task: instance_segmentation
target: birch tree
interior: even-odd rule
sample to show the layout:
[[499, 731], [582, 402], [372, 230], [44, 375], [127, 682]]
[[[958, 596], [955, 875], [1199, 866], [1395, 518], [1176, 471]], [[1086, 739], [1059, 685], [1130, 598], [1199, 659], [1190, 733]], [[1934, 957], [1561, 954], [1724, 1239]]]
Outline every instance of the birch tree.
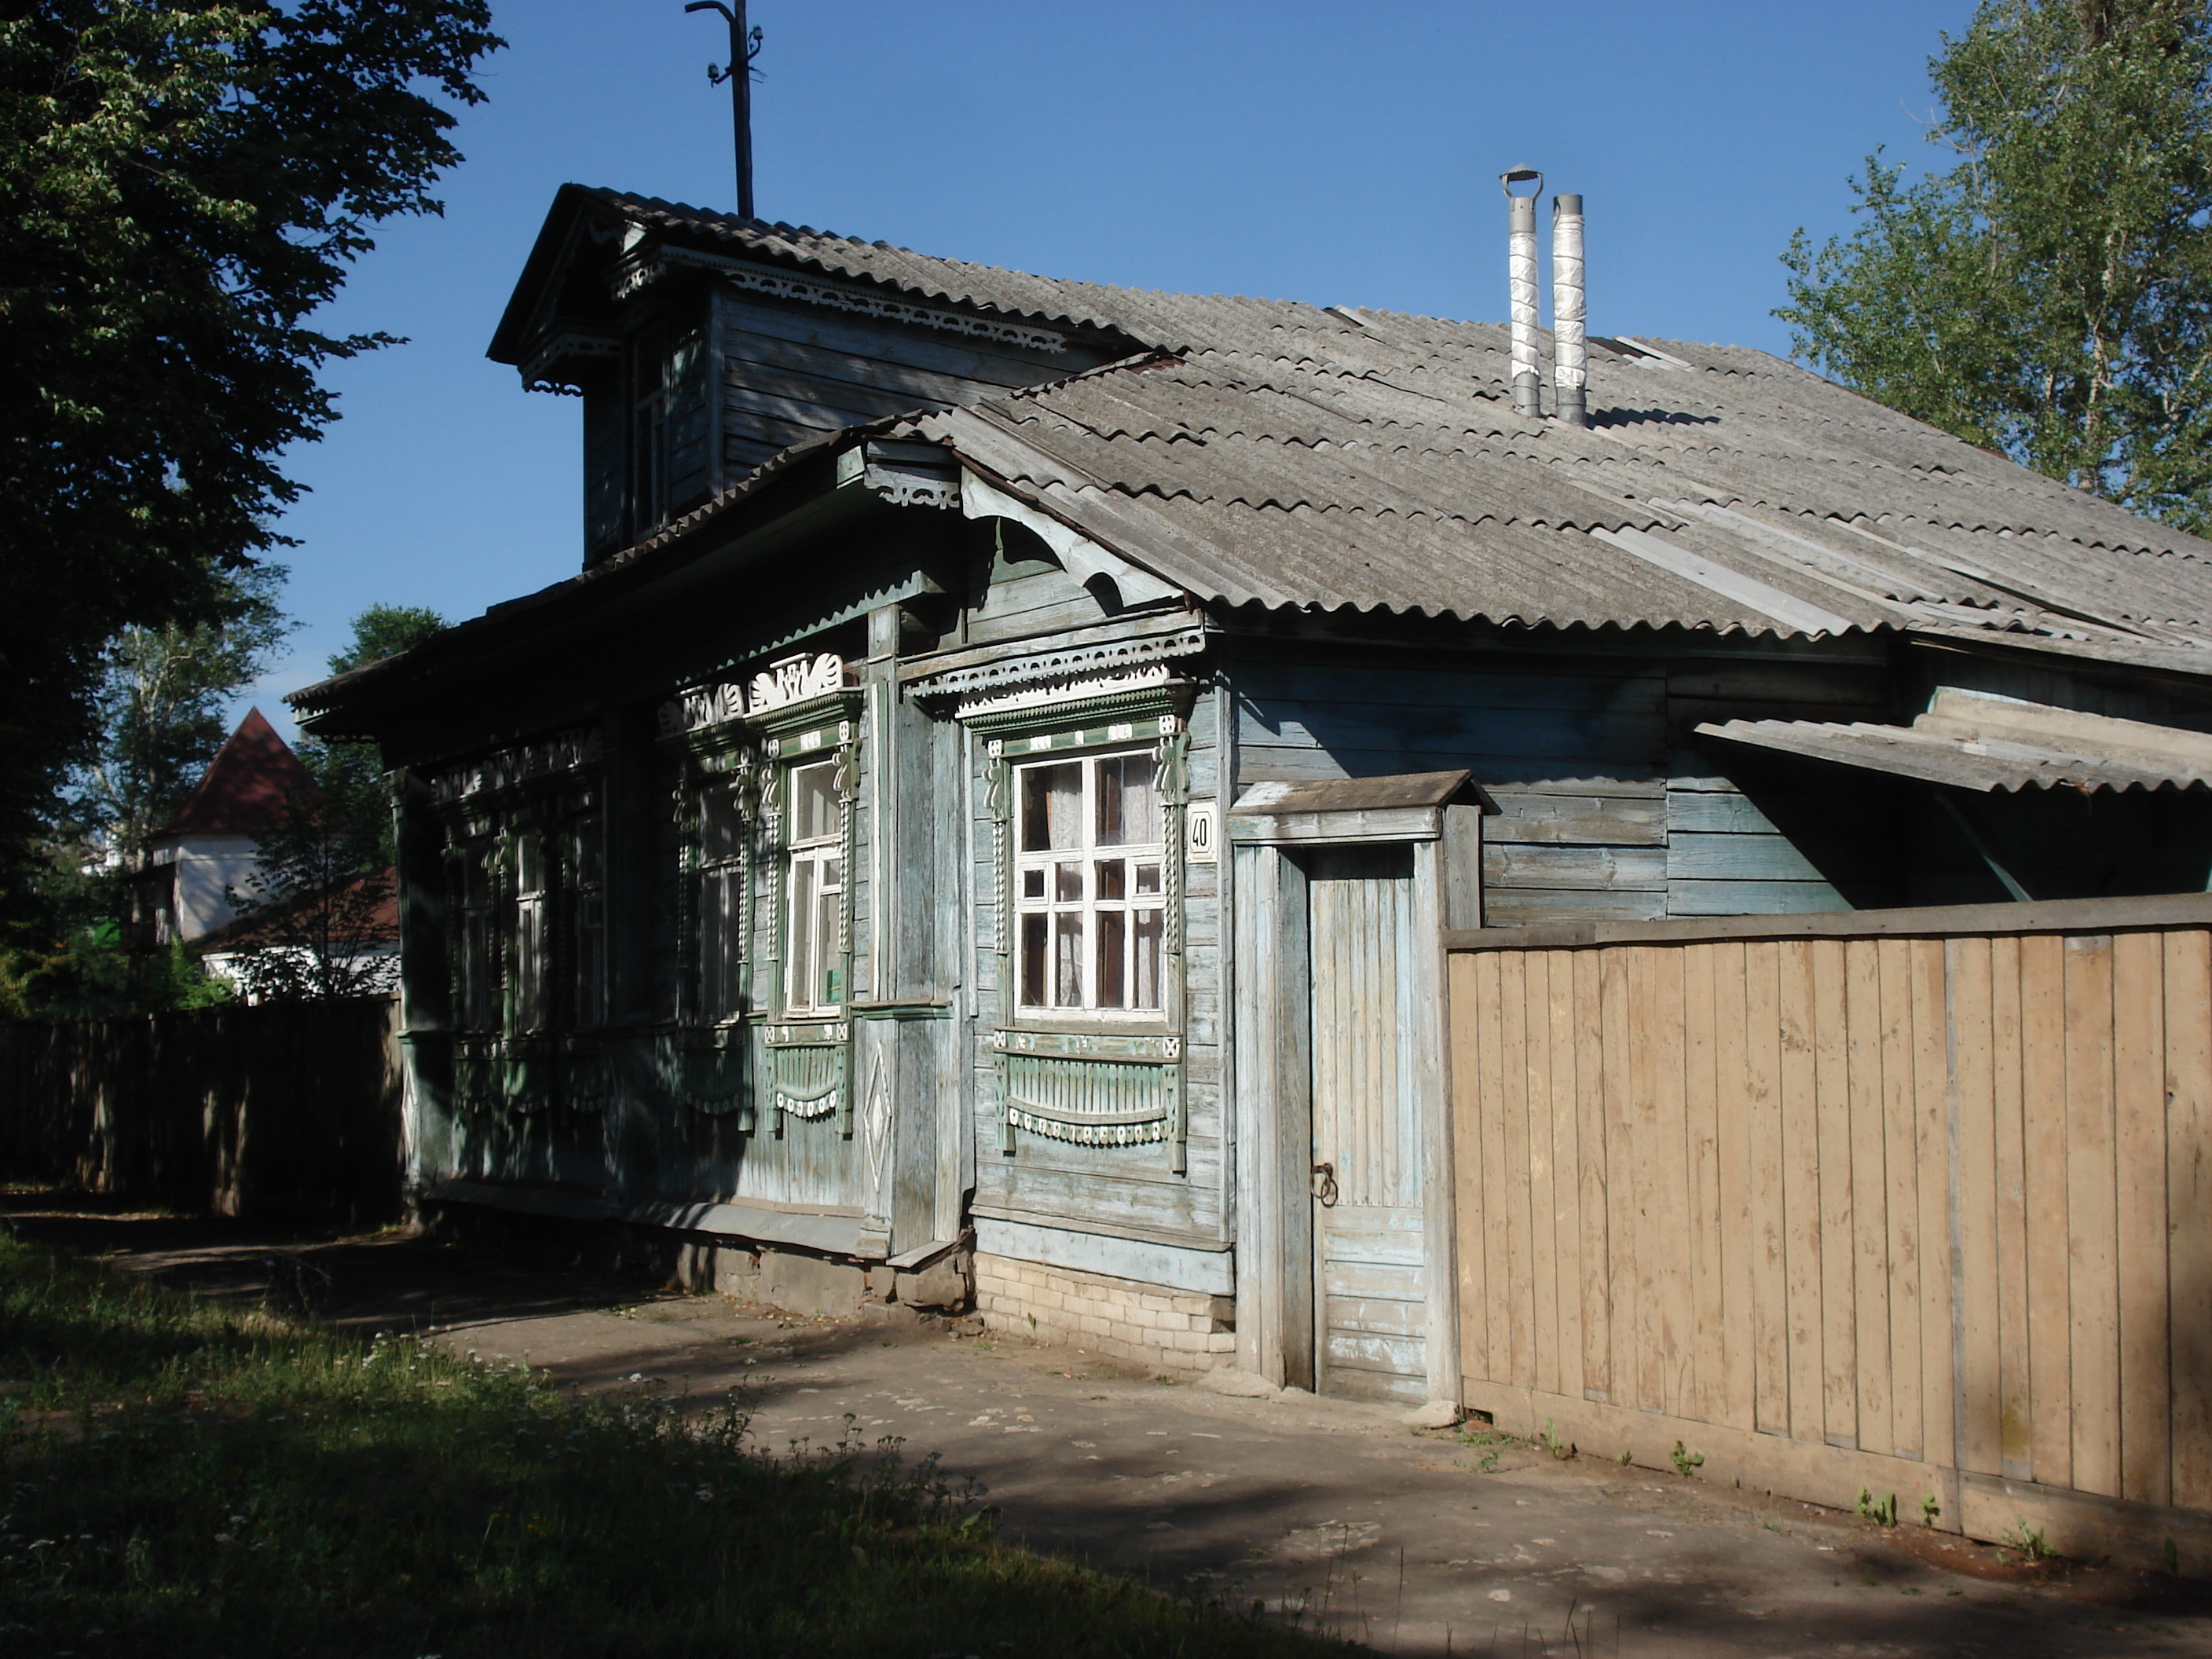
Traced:
[[2197, 0], [1984, 0], [1969, 27], [1929, 62], [1937, 105], [1927, 136], [1950, 163], [1913, 180], [1878, 151], [1854, 180], [1858, 228], [1816, 248], [1800, 229], [1784, 256], [1790, 301], [1774, 313], [1793, 325], [1795, 353], [1813, 368], [1881, 403], [2100, 496], [2201, 533], [2212, 530], [2212, 11]]

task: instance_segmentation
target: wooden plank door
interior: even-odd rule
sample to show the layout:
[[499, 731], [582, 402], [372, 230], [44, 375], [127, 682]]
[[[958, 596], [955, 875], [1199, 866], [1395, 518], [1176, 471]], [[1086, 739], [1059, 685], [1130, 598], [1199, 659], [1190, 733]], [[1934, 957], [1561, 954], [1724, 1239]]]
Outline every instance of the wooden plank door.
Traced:
[[1423, 1231], [1417, 1028], [1413, 853], [1407, 847], [1350, 847], [1316, 852], [1310, 870], [1310, 958], [1315, 1365], [1317, 1393], [1418, 1402], [1426, 1398], [1426, 1273]]

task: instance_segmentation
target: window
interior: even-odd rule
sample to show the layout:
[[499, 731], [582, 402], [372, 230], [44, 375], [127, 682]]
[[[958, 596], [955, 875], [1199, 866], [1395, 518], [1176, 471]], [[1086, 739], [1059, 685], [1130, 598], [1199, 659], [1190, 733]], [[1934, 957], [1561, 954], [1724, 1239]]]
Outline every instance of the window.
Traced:
[[545, 927], [550, 884], [543, 841], [538, 834], [526, 831], [516, 834], [513, 840], [515, 885], [511, 952], [512, 970], [508, 986], [510, 1006], [507, 1029], [512, 1033], [534, 1032], [547, 1026], [544, 992]]
[[606, 998], [604, 858], [600, 819], [594, 814], [570, 820], [562, 831], [562, 895], [569, 957], [571, 1027], [586, 1030], [605, 1024]]
[[460, 922], [457, 953], [453, 963], [455, 1024], [463, 1032], [491, 1032], [500, 1028], [499, 991], [498, 908], [499, 863], [496, 842], [487, 835], [457, 842], [454, 854]]
[[728, 779], [709, 779], [699, 794], [699, 871], [696, 911], [697, 944], [697, 1011], [700, 1019], [718, 1024], [736, 1018], [742, 1013], [743, 905], [744, 827], [735, 788]]
[[1018, 824], [1015, 878], [1020, 1004], [1024, 1008], [1147, 1012], [1160, 1010], [1164, 889], [1162, 815], [1152, 754], [1141, 751], [1023, 766], [1016, 773]]
[[830, 1012], [842, 1004], [844, 994], [841, 921], [845, 877], [836, 761], [827, 761], [793, 768], [789, 776], [788, 843], [790, 853], [789, 945], [786, 983], [786, 1009], [795, 1013]]

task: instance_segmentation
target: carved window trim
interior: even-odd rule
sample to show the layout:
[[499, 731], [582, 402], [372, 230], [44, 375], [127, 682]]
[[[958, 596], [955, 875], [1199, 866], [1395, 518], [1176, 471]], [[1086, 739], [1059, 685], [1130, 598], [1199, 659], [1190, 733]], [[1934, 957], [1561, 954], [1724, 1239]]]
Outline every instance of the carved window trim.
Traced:
[[[983, 738], [988, 769], [994, 873], [993, 949], [997, 966], [996, 1024], [990, 1034], [1000, 1153], [1014, 1158], [1024, 1133], [1076, 1145], [1110, 1147], [1165, 1144], [1174, 1174], [1188, 1174], [1188, 1120], [1183, 1039], [1186, 1022], [1184, 819], [1188, 803], [1187, 717], [1194, 690], [1188, 681], [1153, 679], [1108, 698], [1086, 699], [1071, 710], [1042, 706], [979, 711], [965, 722]], [[1015, 933], [1015, 775], [1018, 767], [1054, 757], [1122, 752], [1147, 746], [1152, 756], [1160, 805], [1164, 897], [1160, 1010], [1135, 1021], [1127, 1015], [1021, 1007]]]

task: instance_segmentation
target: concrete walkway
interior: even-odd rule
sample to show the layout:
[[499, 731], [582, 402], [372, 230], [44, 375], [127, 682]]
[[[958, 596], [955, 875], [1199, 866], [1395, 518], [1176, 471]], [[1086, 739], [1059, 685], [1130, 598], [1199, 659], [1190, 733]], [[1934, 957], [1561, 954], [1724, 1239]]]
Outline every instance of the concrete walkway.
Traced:
[[[1673, 1659], [1676, 1656], [2202, 1656], [2212, 1652], [2212, 1600], [2151, 1576], [2075, 1567], [2033, 1573], [1922, 1528], [1880, 1530], [1835, 1512], [1457, 1433], [1408, 1431], [1392, 1412], [1292, 1394], [1249, 1400], [1143, 1376], [1074, 1351], [974, 1337], [906, 1319], [803, 1320], [715, 1297], [641, 1298], [636, 1285], [526, 1267], [423, 1241], [389, 1238], [301, 1247], [306, 1275], [333, 1321], [362, 1330], [435, 1328], [453, 1349], [528, 1363], [574, 1389], [652, 1388], [717, 1405], [734, 1389], [754, 1407], [754, 1435], [766, 1448], [891, 1441], [988, 1488], [1011, 1540], [1148, 1580], [1269, 1608], [1395, 1653]], [[207, 1224], [17, 1210], [22, 1232], [210, 1291], [258, 1296], [283, 1241]]]

